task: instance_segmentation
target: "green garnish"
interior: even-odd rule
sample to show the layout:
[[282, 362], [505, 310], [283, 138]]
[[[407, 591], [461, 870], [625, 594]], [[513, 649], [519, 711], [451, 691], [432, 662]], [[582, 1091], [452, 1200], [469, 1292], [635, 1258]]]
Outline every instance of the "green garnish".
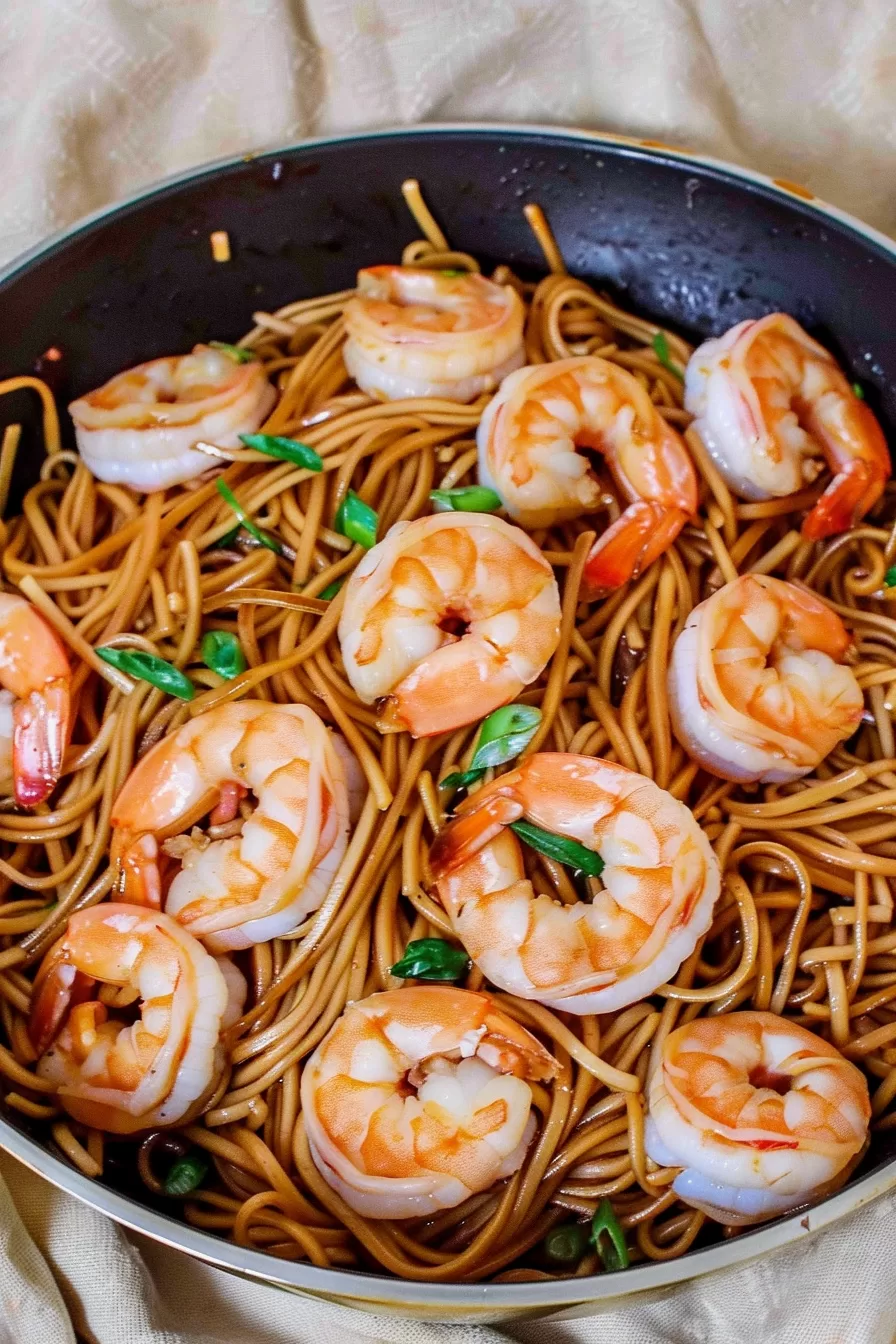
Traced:
[[471, 274], [468, 271], [460, 269], [448, 268], [443, 268], [440, 273], [444, 276], [450, 278], [455, 278]]
[[510, 828], [525, 842], [539, 852], [554, 860], [593, 877], [599, 877], [604, 867], [604, 862], [598, 854], [574, 840], [547, 831], [524, 820], [510, 823]]
[[586, 1251], [589, 1243], [588, 1229], [583, 1225], [576, 1223], [558, 1224], [546, 1234], [542, 1244], [543, 1254], [548, 1261], [555, 1265], [572, 1268], [578, 1265]]
[[683, 382], [684, 376], [679, 367], [672, 362], [666, 332], [660, 331], [655, 334], [651, 343], [654, 351], [660, 363], [679, 380]]
[[884, 578], [884, 586], [888, 588], [896, 586], [896, 566], [891, 566], [886, 572]]
[[353, 491], [349, 489], [339, 506], [335, 520], [335, 527], [337, 531], [366, 549], [370, 549], [376, 542], [376, 534], [378, 522], [378, 514]]
[[243, 364], [251, 361], [256, 358], [254, 351], [249, 349], [224, 342], [212, 340], [208, 342], [210, 347], [227, 354], [239, 364]]
[[178, 1160], [173, 1164], [164, 1180], [163, 1185], [166, 1194], [179, 1197], [190, 1193], [201, 1185], [208, 1174], [210, 1166], [208, 1156], [199, 1150]]
[[470, 768], [466, 771], [450, 773], [438, 784], [441, 789], [460, 789], [482, 778], [488, 768], [506, 763], [520, 754], [532, 740], [543, 715], [538, 708], [515, 704], [503, 707], [495, 711], [482, 722]]
[[319, 595], [319, 599], [328, 601], [335, 597], [345, 582], [344, 576], [333, 581], [322, 590]]
[[462, 772], [453, 772], [446, 776], [439, 784], [439, 789], [454, 790], [466, 787], [482, 778], [485, 773], [485, 768], [480, 769], [472, 769]]
[[476, 747], [471, 763], [471, 769], [483, 769], [504, 764], [519, 755], [531, 741], [542, 719], [542, 712], [539, 708], [518, 704], [512, 704], [498, 709], [488, 716], [481, 725]]
[[409, 942], [402, 958], [391, 967], [390, 973], [395, 977], [450, 982], [456, 981], [469, 972], [471, 963], [465, 951], [444, 940], [436, 938], [426, 938]]
[[201, 642], [201, 657], [206, 666], [227, 680], [233, 679], [246, 670], [247, 661], [238, 639], [231, 633], [220, 630], [211, 630], [204, 635]]
[[465, 511], [489, 513], [499, 510], [502, 506], [502, 501], [495, 491], [486, 486], [474, 486], [430, 491], [429, 499], [442, 506], [446, 510]]
[[858, 399], [863, 400], [865, 399], [865, 395], [864, 390], [859, 382], [854, 382], [852, 385], [852, 389], [854, 394]]
[[108, 647], [98, 647], [95, 653], [110, 665], [171, 695], [187, 701], [195, 697], [195, 686], [187, 675], [172, 664], [157, 656], [139, 650]]
[[262, 434], [239, 434], [241, 441], [248, 447], [274, 458], [291, 462], [298, 466], [319, 473], [323, 468], [323, 461], [317, 452], [308, 445], [287, 437]]
[[624, 1233], [609, 1200], [605, 1197], [601, 1202], [592, 1220], [592, 1228], [589, 1240], [597, 1251], [607, 1272], [627, 1269], [630, 1264]]
[[242, 526], [238, 524], [217, 541], [217, 548], [227, 549], [236, 541]]
[[216, 488], [238, 518], [243, 529], [257, 541], [278, 555], [283, 555], [281, 543], [257, 525], [245, 511], [228, 485], [219, 477], [216, 482]]

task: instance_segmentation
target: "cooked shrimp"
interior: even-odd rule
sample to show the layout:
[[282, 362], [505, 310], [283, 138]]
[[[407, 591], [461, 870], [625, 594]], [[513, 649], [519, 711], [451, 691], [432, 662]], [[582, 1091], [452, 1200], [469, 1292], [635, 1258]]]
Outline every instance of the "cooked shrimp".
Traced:
[[226, 449], [242, 447], [239, 435], [257, 430], [267, 416], [277, 396], [257, 359], [239, 365], [228, 353], [198, 344], [190, 354], [155, 359], [124, 372], [69, 405], [80, 453], [93, 475], [105, 482], [127, 484], [140, 491], [156, 491], [195, 478], [216, 463], [194, 445], [204, 440]]
[[18, 805], [30, 808], [46, 800], [58, 781], [70, 728], [70, 693], [71, 671], [65, 649], [52, 628], [29, 602], [14, 594], [0, 593], [0, 704], [0, 792], [13, 792]]
[[[169, 888], [164, 909], [216, 952], [242, 948], [291, 932], [323, 902], [347, 846], [349, 803], [344, 766], [330, 733], [315, 713], [305, 706], [246, 701], [221, 705], [194, 719], [151, 749], [130, 774], [113, 807], [111, 863], [119, 866], [124, 896], [157, 906], [163, 900], [158, 842], [174, 836], [163, 848], [182, 863]], [[209, 842], [203, 833], [181, 834], [207, 812], [217, 824], [235, 819], [241, 799], [251, 790], [258, 804], [239, 834]]]
[[697, 478], [688, 451], [676, 430], [665, 421], [640, 383], [629, 372], [599, 357], [578, 357], [520, 369], [506, 378], [483, 414], [477, 435], [480, 481], [496, 491], [509, 514], [525, 528], [536, 529], [596, 510], [603, 492], [586, 452], [601, 453], [629, 506], [596, 542], [586, 562], [585, 581], [594, 591], [608, 591], [635, 577], [666, 550], [698, 508]]
[[352, 1209], [369, 1218], [410, 1218], [450, 1208], [519, 1170], [536, 1129], [528, 1080], [550, 1080], [558, 1070], [555, 1060], [535, 1038], [497, 1007], [488, 995], [446, 986], [419, 986], [377, 994], [348, 1006], [305, 1065], [301, 1077], [301, 1102], [311, 1153], [321, 1175]]
[[[37, 1075], [56, 1085], [58, 1101], [77, 1121], [111, 1133], [126, 1134], [189, 1121], [203, 1109], [218, 1081], [226, 1059], [220, 1041], [221, 1027], [239, 1016], [247, 987], [239, 971], [230, 963], [225, 971], [191, 934], [164, 913], [122, 903], [105, 903], [78, 912], [71, 917], [65, 934], [47, 954], [35, 981], [31, 1022], [32, 1039], [40, 1054]], [[128, 991], [120, 1000], [125, 1006], [140, 1000], [140, 1017], [135, 1021], [113, 1017], [106, 1003], [91, 997], [98, 982]]]
[[745, 1224], [776, 1216], [836, 1189], [846, 1178], [855, 1158], [866, 1145], [871, 1111], [867, 1083], [859, 1069], [845, 1059], [834, 1046], [800, 1026], [769, 1012], [747, 1011], [696, 1019], [674, 1030], [663, 1044], [661, 1061], [648, 1084], [647, 1154], [660, 1165], [684, 1168], [672, 1185], [679, 1198], [726, 1224]]
[[803, 522], [803, 536], [815, 540], [852, 528], [878, 500], [890, 473], [890, 459], [881, 427], [866, 403], [858, 398], [832, 356], [785, 313], [773, 313], [759, 320], [742, 322], [717, 339], [707, 341], [694, 352], [686, 370], [685, 405], [696, 417], [695, 426], [718, 468], [734, 492], [747, 500], [784, 497], [812, 483], [827, 464], [834, 478]]
[[365, 556], [349, 578], [338, 633], [347, 676], [361, 700], [368, 704], [387, 696], [380, 722], [382, 731], [408, 730], [414, 737], [427, 737], [471, 723], [510, 701], [540, 674], [559, 644], [560, 601], [554, 574], [538, 547], [521, 530], [485, 513], [449, 512], [397, 524]]
[[348, 337], [343, 354], [348, 371], [365, 393], [386, 400], [420, 397], [438, 397], [465, 403], [498, 386], [504, 376], [524, 363], [523, 328], [526, 309], [512, 286], [501, 286], [477, 274], [455, 273], [381, 264], [358, 272], [358, 293], [344, 308]]
[[[720, 889], [719, 865], [707, 839], [687, 808], [644, 776], [602, 759], [566, 753], [537, 753], [467, 798], [431, 848], [430, 863], [437, 893], [469, 955], [490, 982], [512, 994], [580, 1015], [616, 1010], [643, 999], [672, 977], [708, 928]], [[535, 892], [525, 875], [517, 839], [503, 828], [522, 818], [599, 853], [604, 866], [591, 901], [567, 905]]]
[[851, 669], [844, 663], [853, 641], [837, 614], [810, 592], [779, 579], [758, 575], [745, 575], [723, 587], [692, 610], [673, 648], [668, 678], [672, 724], [678, 740], [703, 767], [720, 777], [740, 781], [778, 783], [796, 779], [812, 770], [841, 741], [857, 730], [863, 715], [863, 694]]

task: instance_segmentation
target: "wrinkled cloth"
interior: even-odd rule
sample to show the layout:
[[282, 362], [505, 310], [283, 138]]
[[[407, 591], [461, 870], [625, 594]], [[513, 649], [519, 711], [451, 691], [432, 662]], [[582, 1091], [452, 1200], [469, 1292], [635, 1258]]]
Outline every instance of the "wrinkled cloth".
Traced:
[[[437, 120], [488, 120], [581, 125], [685, 145], [798, 182], [883, 229], [895, 233], [896, 31], [891, 0], [487, 0], [193, 0], [6, 0], [0, 11], [0, 262], [52, 231], [155, 179], [206, 160], [336, 131]], [[880, 1200], [822, 1233], [761, 1260], [586, 1319], [462, 1328], [376, 1318], [233, 1277], [129, 1233], [2, 1157], [0, 1191], [0, 1344], [74, 1344], [76, 1337], [99, 1344], [298, 1344], [308, 1341], [495, 1344], [500, 1339], [529, 1344], [715, 1344], [886, 1344], [896, 1338], [896, 1277], [891, 1250], [896, 1198]]]

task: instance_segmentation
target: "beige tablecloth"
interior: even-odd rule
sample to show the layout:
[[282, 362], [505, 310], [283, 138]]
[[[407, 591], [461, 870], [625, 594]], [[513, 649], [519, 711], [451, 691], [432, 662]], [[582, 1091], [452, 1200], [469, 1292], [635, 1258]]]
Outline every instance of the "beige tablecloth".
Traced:
[[[896, 232], [896, 15], [892, 0], [409, 0], [50, 0], [0, 0], [0, 261], [54, 229], [157, 177], [213, 157], [339, 129], [433, 120], [493, 119], [579, 124], [682, 143], [798, 181], [882, 228]], [[68, 1312], [84, 1338], [106, 1344], [268, 1344], [379, 1339], [417, 1344], [458, 1337], [486, 1344], [503, 1337], [539, 1344], [610, 1340], [617, 1344], [705, 1341], [709, 1344], [881, 1344], [896, 1338], [896, 1280], [893, 1249], [896, 1201], [881, 1201], [827, 1232], [752, 1267], [698, 1282], [650, 1305], [576, 1322], [517, 1326], [506, 1332], [377, 1321], [228, 1277], [122, 1232], [7, 1159], [0, 1164], [19, 1213], [0, 1183], [0, 1344], [67, 1344], [75, 1339]]]

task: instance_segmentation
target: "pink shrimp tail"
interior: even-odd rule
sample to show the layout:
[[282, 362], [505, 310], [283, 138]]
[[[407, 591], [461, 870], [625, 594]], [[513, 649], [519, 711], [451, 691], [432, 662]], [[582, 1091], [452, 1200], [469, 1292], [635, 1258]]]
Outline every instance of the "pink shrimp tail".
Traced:
[[459, 816], [436, 836], [430, 852], [430, 865], [433, 878], [436, 882], [462, 865], [498, 835], [504, 827], [523, 816], [523, 805], [512, 798], [492, 793], [477, 806], [475, 795], [464, 806], [472, 809], [464, 815]]
[[96, 983], [94, 979], [80, 972], [65, 958], [61, 943], [57, 943], [48, 953], [38, 974], [33, 991], [28, 1030], [30, 1041], [39, 1055], [44, 1054], [58, 1034], [69, 1011], [74, 1007], [88, 1001]]
[[890, 473], [889, 457], [884, 445], [882, 458], [876, 454], [872, 461], [853, 459], [838, 472], [803, 522], [801, 534], [808, 539], [817, 540], [844, 532], [858, 523], [880, 498]]
[[638, 578], [648, 566], [669, 548], [693, 514], [682, 509], [639, 500], [632, 503], [594, 544], [585, 565], [584, 582], [588, 596], [595, 597], [616, 589], [629, 580]]
[[40, 691], [32, 691], [27, 697], [17, 701], [14, 708], [13, 765], [15, 800], [21, 807], [32, 807], [44, 801], [54, 789], [61, 773], [64, 753], [68, 742], [71, 712], [68, 682], [61, 678], [47, 683]]

